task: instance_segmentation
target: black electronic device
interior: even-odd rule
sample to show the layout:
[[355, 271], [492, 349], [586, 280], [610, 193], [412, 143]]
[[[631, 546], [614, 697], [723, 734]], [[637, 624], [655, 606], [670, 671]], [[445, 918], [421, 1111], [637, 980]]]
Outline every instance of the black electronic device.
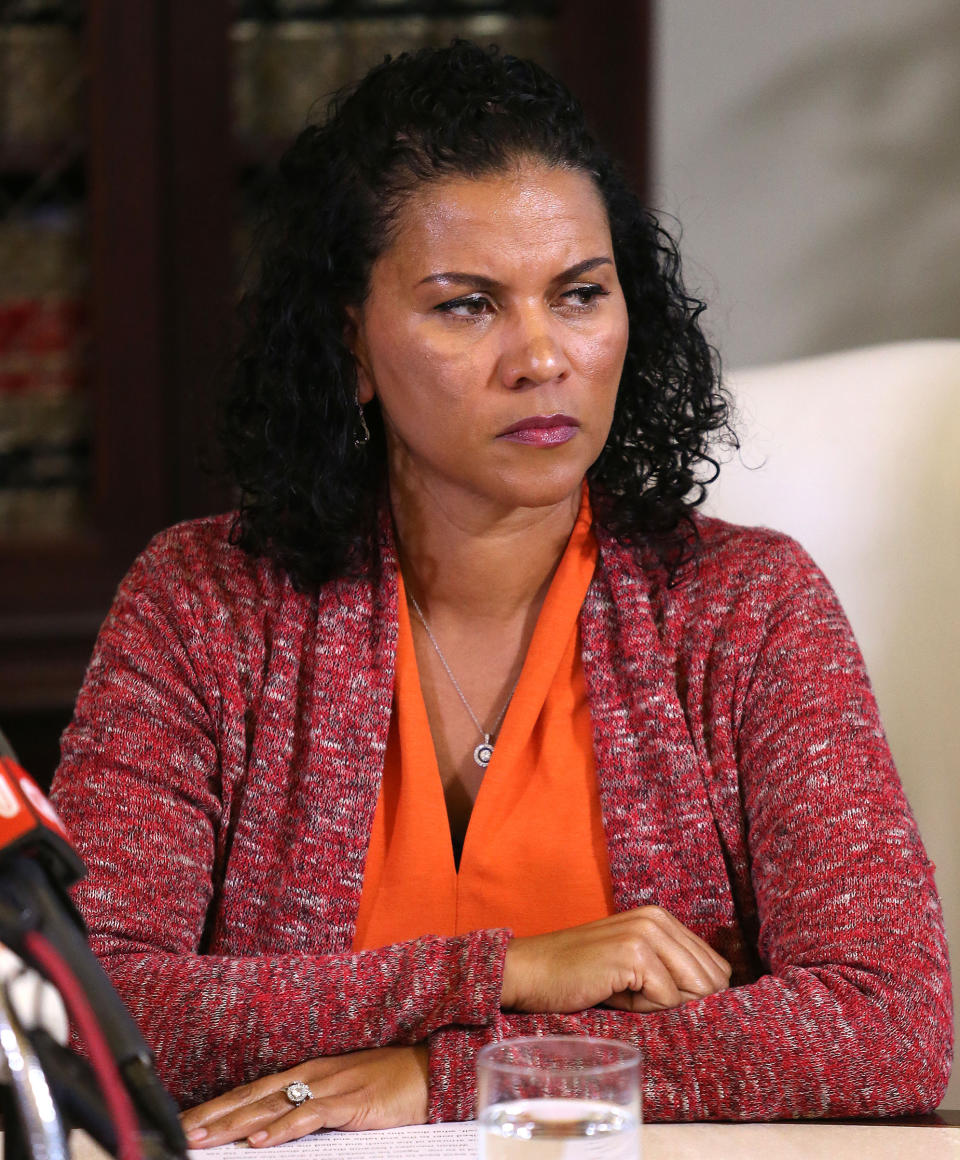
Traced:
[[[155, 1074], [152, 1053], [88, 944], [84, 925], [68, 894], [68, 887], [86, 872], [50, 802], [19, 764], [0, 732], [0, 940], [60, 990], [72, 1018], [82, 1009], [89, 1033], [104, 1048], [99, 1057], [105, 1069], [122, 1081], [103, 1094], [104, 1083], [94, 1078], [98, 1056], [87, 1042], [94, 1067], [41, 1029], [24, 1030], [9, 1005], [0, 1000], [0, 1023], [5, 1017], [10, 1028], [6, 1033], [23, 1083], [10, 1083], [1, 1093], [7, 1119], [13, 1111], [15, 1121], [7, 1126], [7, 1140], [25, 1157], [32, 1156], [29, 1127], [32, 1116], [29, 1076], [41, 1070], [39, 1101], [51, 1099], [68, 1126], [82, 1127], [114, 1156], [130, 1148], [123, 1142], [135, 1133], [137, 1150], [146, 1157], [184, 1157], [187, 1149], [176, 1106]], [[118, 1123], [117, 1103], [131, 1110], [136, 1125], [125, 1133]], [[16, 1060], [29, 1055], [33, 1072]], [[55, 1148], [41, 1140], [36, 1148]]]

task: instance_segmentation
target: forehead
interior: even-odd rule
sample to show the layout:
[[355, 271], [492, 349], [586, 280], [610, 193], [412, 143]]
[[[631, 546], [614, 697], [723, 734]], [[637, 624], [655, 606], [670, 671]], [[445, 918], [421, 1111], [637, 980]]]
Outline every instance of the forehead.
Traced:
[[391, 243], [381, 257], [390, 264], [428, 269], [473, 270], [478, 262], [484, 268], [509, 261], [570, 264], [612, 250], [606, 210], [597, 187], [589, 175], [579, 171], [531, 163], [500, 173], [475, 178], [455, 176], [423, 184], [406, 198], [397, 215]]

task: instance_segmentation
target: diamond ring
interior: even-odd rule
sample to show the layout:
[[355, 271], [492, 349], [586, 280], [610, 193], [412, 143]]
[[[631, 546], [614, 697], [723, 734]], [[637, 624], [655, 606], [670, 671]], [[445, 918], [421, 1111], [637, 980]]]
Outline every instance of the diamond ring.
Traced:
[[294, 1081], [287, 1085], [283, 1090], [287, 1099], [292, 1105], [296, 1107], [313, 1098], [313, 1094], [309, 1086], [305, 1083], [301, 1081]]

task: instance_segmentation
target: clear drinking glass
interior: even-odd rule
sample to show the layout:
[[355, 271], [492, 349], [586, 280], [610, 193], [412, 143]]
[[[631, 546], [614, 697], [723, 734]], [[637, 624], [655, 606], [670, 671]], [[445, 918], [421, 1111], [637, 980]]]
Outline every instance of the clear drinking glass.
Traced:
[[641, 1156], [640, 1052], [634, 1047], [618, 1041], [574, 1036], [521, 1037], [487, 1045], [480, 1051], [477, 1062], [479, 1151], [481, 1160], [634, 1160]]

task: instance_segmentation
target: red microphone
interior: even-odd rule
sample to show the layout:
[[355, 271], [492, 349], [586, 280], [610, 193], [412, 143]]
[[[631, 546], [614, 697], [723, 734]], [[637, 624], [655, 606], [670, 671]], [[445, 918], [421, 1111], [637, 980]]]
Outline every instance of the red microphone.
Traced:
[[0, 861], [15, 855], [24, 855], [40, 861], [59, 885], [65, 889], [86, 873], [85, 865], [74, 850], [61, 821], [53, 806], [33, 780], [11, 755], [0, 754]]

